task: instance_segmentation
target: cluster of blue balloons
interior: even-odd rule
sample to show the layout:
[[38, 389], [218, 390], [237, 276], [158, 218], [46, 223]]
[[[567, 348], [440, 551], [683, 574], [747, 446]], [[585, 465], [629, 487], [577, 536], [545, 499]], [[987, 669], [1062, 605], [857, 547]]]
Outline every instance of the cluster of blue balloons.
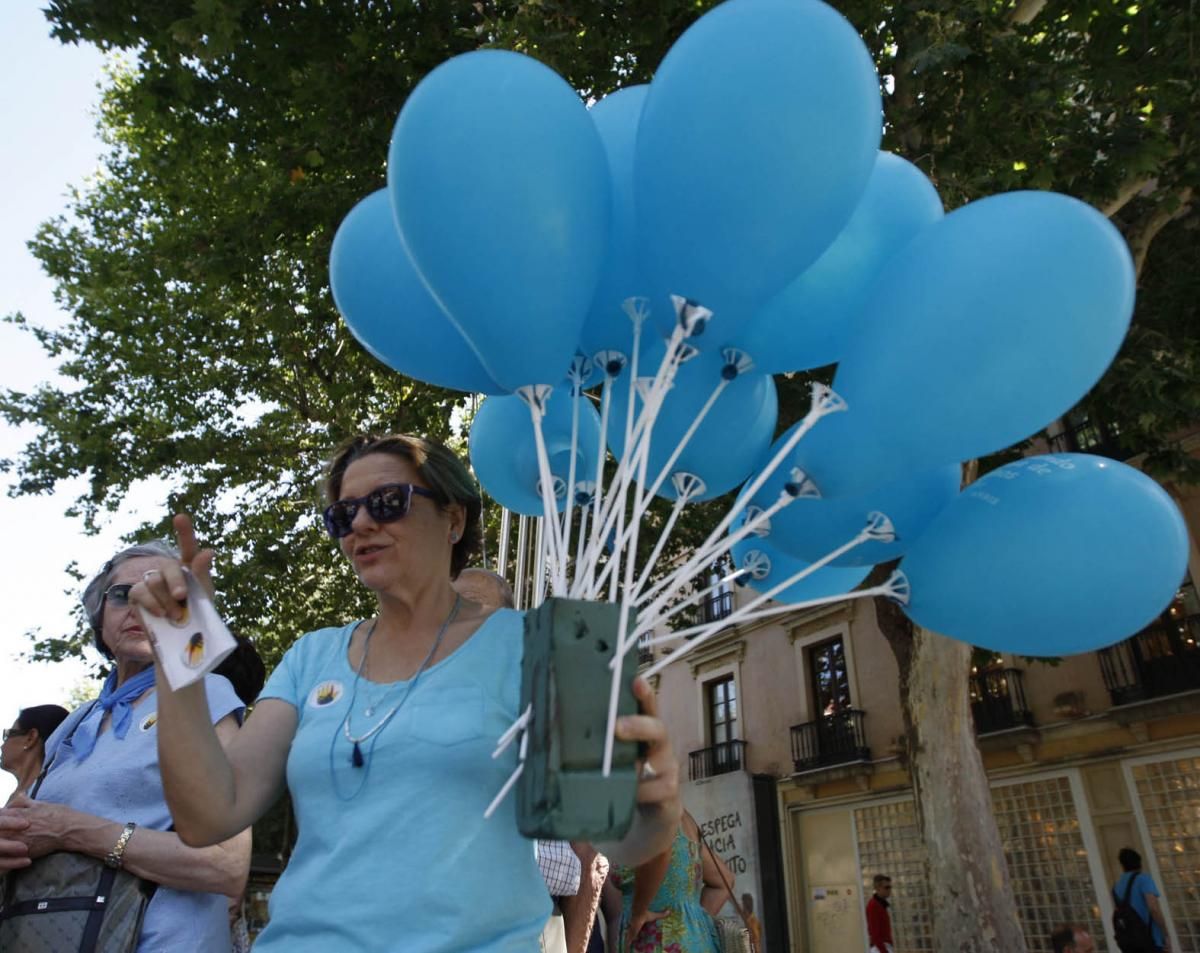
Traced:
[[[1187, 540], [1178, 511], [1152, 481], [1112, 461], [1063, 457], [1011, 465], [959, 493], [960, 461], [998, 451], [1040, 430], [1079, 402], [1114, 358], [1132, 316], [1135, 272], [1124, 240], [1102, 214], [1076, 199], [1048, 192], [1014, 192], [985, 198], [946, 214], [934, 185], [913, 164], [879, 149], [882, 125], [879, 76], [855, 28], [821, 0], [728, 0], [697, 21], [672, 47], [649, 84], [621, 89], [588, 108], [562, 77], [528, 56], [490, 49], [455, 57], [431, 72], [409, 97], [396, 123], [389, 150], [387, 188], [363, 199], [344, 219], [333, 242], [330, 272], [334, 299], [352, 332], [372, 354], [401, 373], [439, 386], [486, 394], [470, 436], [472, 462], [484, 487], [509, 509], [541, 516], [544, 487], [528, 406], [518, 394], [551, 384], [543, 426], [556, 506], [568, 506], [568, 479], [592, 480], [606, 452], [624, 454], [625, 421], [642, 406], [630, 378], [635, 334], [640, 335], [639, 376], [652, 375], [677, 320], [671, 294], [711, 310], [659, 411], [645, 473], [662, 497], [674, 498], [678, 473], [695, 478], [695, 499], [715, 498], [753, 479], [752, 504], [764, 510], [802, 481], [812, 490], [773, 515], [768, 532], [739, 542], [733, 556], [758, 568], [746, 578], [763, 591], [851, 539], [875, 512], [889, 516], [897, 539], [858, 545], [795, 592], [846, 591], [874, 564], [901, 556], [913, 590], [909, 613], [924, 625], [994, 648], [1054, 654], [1085, 649], [1129, 634], [1161, 609], [1183, 574]], [[772, 474], [754, 479], [782, 448], [773, 375], [806, 370], [837, 364], [833, 387], [849, 408], [820, 420]], [[608, 427], [583, 389], [609, 383]], [[672, 451], [708, 404], [711, 408], [681, 454]], [[1102, 545], [1139, 534], [1145, 546]]]

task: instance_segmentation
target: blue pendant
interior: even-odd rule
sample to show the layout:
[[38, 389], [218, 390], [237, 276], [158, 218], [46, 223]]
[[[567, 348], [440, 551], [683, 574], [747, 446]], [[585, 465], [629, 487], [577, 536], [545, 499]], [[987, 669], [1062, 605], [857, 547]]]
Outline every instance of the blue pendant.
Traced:
[[364, 758], [359, 744], [356, 740], [353, 745], [352, 756], [352, 765], [361, 768], [364, 764]]

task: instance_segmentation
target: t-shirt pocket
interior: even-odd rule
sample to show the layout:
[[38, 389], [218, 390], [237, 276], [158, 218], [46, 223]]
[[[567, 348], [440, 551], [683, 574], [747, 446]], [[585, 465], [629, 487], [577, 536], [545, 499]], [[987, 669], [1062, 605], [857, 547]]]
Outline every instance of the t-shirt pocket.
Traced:
[[484, 695], [478, 687], [457, 687], [443, 690], [420, 699], [414, 699], [410, 709], [409, 727], [411, 736], [426, 743], [443, 746], [452, 746], [478, 738], [483, 734], [484, 722]]

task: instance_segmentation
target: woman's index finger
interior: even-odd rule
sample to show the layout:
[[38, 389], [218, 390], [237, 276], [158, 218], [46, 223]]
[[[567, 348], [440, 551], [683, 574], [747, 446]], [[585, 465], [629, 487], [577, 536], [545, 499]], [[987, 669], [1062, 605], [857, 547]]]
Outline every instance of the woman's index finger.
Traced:
[[647, 681], [639, 676], [633, 681], [633, 693], [639, 704], [641, 714], [653, 717], [658, 717], [657, 698], [653, 690]]
[[193, 524], [189, 514], [185, 513], [179, 513], [172, 519], [180, 552], [180, 560], [185, 566], [189, 566], [195, 558], [199, 549]]

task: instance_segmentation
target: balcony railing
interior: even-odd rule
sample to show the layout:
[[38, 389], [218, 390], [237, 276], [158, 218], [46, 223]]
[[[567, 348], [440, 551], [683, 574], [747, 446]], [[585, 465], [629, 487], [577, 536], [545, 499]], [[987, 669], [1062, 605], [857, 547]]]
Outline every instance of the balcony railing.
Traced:
[[864, 726], [865, 712], [855, 709], [848, 709], [791, 728], [791, 740], [793, 761], [797, 772], [846, 763], [870, 760], [870, 751], [866, 743]]
[[729, 591], [711, 593], [695, 605], [680, 613], [676, 630], [698, 626], [721, 620], [731, 615], [734, 609], [734, 593]]
[[1200, 688], [1200, 614], [1185, 614], [1185, 599], [1179, 598], [1153, 623], [1131, 638], [1098, 652], [1103, 677], [1114, 707]]
[[1050, 437], [1050, 447], [1053, 452], [1073, 452], [1092, 453], [1120, 460], [1126, 459], [1131, 455], [1122, 448], [1119, 442], [1119, 429], [1115, 426], [1102, 421], [1089, 415], [1074, 413], [1064, 418], [1064, 430]]
[[1034, 723], [1033, 717], [1027, 705], [1023, 685], [1023, 671], [1013, 668], [995, 668], [976, 672], [970, 676], [970, 693], [972, 712], [977, 733], [981, 735], [1021, 727], [1032, 727]]
[[728, 773], [745, 770], [745, 756], [746, 741], [733, 740], [690, 752], [689, 757], [689, 779], [693, 781]]

